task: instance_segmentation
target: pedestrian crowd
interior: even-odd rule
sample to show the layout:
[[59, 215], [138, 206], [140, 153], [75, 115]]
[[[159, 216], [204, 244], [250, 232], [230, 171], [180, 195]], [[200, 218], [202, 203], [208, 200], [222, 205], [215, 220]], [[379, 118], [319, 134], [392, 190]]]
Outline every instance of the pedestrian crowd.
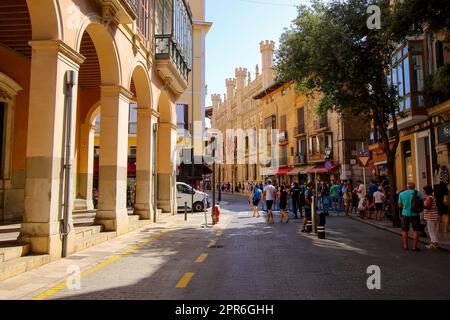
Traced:
[[268, 179], [266, 183], [249, 183], [247, 187], [249, 195], [248, 202], [253, 206], [253, 217], [260, 217], [259, 204], [263, 211], [267, 211], [267, 224], [275, 224], [273, 211], [281, 211], [280, 223], [288, 223], [291, 218], [288, 214], [289, 209], [293, 220], [303, 218], [303, 223], [301, 227], [301, 232], [307, 232], [307, 222], [311, 221], [313, 197], [315, 197], [316, 208], [327, 215], [331, 212], [342, 213], [345, 218], [351, 215], [358, 215], [362, 219], [381, 221], [392, 218], [389, 202], [390, 197], [394, 196], [399, 209], [402, 230], [403, 250], [409, 250], [408, 241], [408, 233], [412, 225], [413, 231], [413, 251], [419, 251], [418, 242], [421, 230], [421, 219], [426, 222], [427, 235], [431, 238], [427, 249], [438, 249], [438, 235], [442, 226], [443, 232], [448, 232], [449, 212], [449, 197], [447, 187], [441, 184], [437, 191], [430, 186], [424, 187], [422, 192], [417, 190], [414, 183], [409, 183], [406, 190], [402, 190], [391, 196], [389, 184], [386, 180], [377, 181], [372, 179], [367, 188], [362, 181], [357, 181], [355, 185], [350, 181], [344, 181], [330, 182], [322, 181], [316, 185], [312, 183], [302, 184], [295, 182], [290, 185], [283, 184], [279, 185]]

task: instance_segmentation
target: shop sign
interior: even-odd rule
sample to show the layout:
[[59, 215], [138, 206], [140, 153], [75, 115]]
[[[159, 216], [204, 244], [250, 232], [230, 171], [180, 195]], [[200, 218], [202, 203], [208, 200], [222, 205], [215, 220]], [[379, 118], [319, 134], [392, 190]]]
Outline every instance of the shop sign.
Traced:
[[450, 123], [446, 123], [438, 127], [438, 144], [442, 144], [450, 142]]

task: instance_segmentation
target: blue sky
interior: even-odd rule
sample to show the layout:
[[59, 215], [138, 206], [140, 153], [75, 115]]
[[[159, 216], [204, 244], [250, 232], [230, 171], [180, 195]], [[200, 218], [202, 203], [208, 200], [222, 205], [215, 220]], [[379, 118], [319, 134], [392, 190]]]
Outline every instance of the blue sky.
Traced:
[[238, 67], [246, 67], [251, 73], [254, 80], [255, 65], [259, 64], [261, 71], [261, 60], [259, 50], [259, 43], [263, 40], [273, 40], [277, 43], [284, 28], [288, 27], [296, 16], [296, 5], [309, 2], [306, 0], [206, 0], [206, 19], [214, 24], [206, 39], [206, 83], [208, 87], [207, 107], [211, 104], [210, 95], [217, 93], [221, 94], [225, 93], [225, 78], [234, 77], [234, 70]]

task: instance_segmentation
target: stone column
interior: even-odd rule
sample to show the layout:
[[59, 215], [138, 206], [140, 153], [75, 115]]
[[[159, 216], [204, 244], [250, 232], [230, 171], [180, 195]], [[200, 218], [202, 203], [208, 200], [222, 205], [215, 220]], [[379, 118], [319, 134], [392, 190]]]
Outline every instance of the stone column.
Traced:
[[[52, 259], [60, 258], [62, 253], [61, 226], [61, 220], [63, 212], [63, 201], [64, 183], [63, 178], [65, 145], [64, 144], [64, 121], [65, 101], [64, 88], [66, 71], [71, 70], [78, 71], [80, 64], [84, 61], [84, 57], [79, 54], [61, 41], [46, 40], [44, 41], [31, 41], [32, 52], [30, 90], [30, 99], [28, 119], [27, 144], [27, 163], [25, 189], [25, 207], [20, 240], [31, 244], [32, 253], [49, 254]], [[70, 218], [71, 231], [68, 236], [69, 252], [73, 252], [75, 236], [72, 218]], [[77, 94], [74, 86], [72, 106], [72, 122], [76, 122], [76, 100]], [[75, 132], [76, 127], [73, 123], [71, 135], [73, 139], [71, 157], [74, 158]], [[68, 203], [73, 204], [70, 198]], [[72, 188], [76, 185], [73, 181]]]
[[146, 108], [139, 108], [137, 111], [137, 137], [136, 190], [136, 196], [135, 213], [139, 215], [142, 219], [152, 219], [153, 209], [152, 197], [153, 187], [153, 141], [153, 125], [157, 123], [156, 113], [154, 110]]
[[79, 148], [80, 156], [79, 171], [77, 174], [77, 186], [78, 184], [77, 198], [75, 204], [75, 209], [94, 210], [92, 194], [93, 188], [93, 176], [94, 154], [94, 142], [96, 127], [88, 122], [80, 126], [80, 150]]
[[174, 151], [174, 144], [176, 140], [176, 136], [177, 132], [175, 127], [170, 123], [160, 123], [158, 130], [158, 146], [157, 177], [157, 191], [158, 199], [157, 203], [158, 207], [164, 211], [162, 212], [173, 212], [174, 206], [173, 190], [175, 182], [174, 177], [175, 168], [174, 168], [172, 156]]
[[118, 235], [128, 233], [127, 193], [128, 137], [129, 104], [132, 93], [120, 86], [103, 86], [101, 89], [101, 125], [100, 148], [99, 197], [99, 201], [97, 214], [95, 222], [104, 226], [106, 231], [116, 231]]

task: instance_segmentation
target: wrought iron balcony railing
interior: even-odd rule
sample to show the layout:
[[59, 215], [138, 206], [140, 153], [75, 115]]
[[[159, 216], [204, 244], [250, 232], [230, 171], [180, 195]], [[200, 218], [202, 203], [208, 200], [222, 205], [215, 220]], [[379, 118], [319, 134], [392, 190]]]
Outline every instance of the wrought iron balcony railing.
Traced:
[[157, 0], [155, 10], [155, 45], [154, 47], [156, 60], [171, 60], [178, 70], [183, 79], [187, 82], [192, 66], [192, 45], [193, 26], [191, 9], [187, 4], [185, 0]]
[[306, 158], [306, 156], [302, 154], [300, 155], [298, 155], [294, 157], [295, 165], [300, 165], [305, 164], [307, 163]]
[[155, 35], [155, 58], [158, 60], [166, 60], [171, 59], [177, 68], [184, 80], [187, 81], [191, 69], [182, 53], [179, 49], [172, 36], [170, 35]]

